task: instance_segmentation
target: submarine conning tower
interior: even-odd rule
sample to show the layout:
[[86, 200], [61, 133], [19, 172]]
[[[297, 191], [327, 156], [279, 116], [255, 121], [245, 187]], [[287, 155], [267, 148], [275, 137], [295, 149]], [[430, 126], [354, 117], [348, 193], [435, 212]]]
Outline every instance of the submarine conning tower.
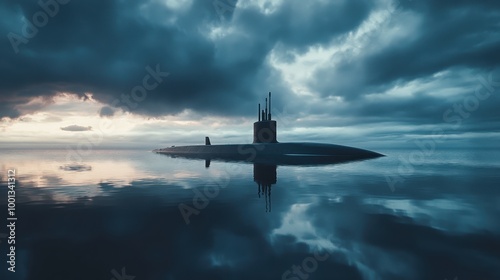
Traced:
[[261, 112], [261, 107], [259, 102], [258, 109], [258, 121], [254, 123], [254, 132], [253, 143], [278, 143], [277, 138], [277, 121], [272, 120], [271, 111], [271, 92], [269, 92], [269, 98], [270, 99], [266, 98], [266, 104], [265, 108]]

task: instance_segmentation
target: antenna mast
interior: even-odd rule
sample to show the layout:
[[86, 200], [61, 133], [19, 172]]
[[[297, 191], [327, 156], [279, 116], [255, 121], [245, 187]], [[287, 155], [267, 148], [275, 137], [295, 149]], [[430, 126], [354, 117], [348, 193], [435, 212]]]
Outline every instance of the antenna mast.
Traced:
[[271, 92], [269, 92], [269, 107], [268, 120], [271, 120]]
[[264, 120], [267, 120], [268, 112], [268, 99], [267, 98], [265, 99], [266, 101], [265, 116], [266, 119]]
[[261, 115], [260, 102], [258, 105], [258, 121], [261, 121]]

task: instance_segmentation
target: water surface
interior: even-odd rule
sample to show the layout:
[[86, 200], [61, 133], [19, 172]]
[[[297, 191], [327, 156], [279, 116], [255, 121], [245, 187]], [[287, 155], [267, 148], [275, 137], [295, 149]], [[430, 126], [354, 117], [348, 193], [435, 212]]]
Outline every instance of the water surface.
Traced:
[[[7, 203], [7, 170], [16, 168], [16, 273], [6, 271], [7, 238], [1, 239], [1, 279], [132, 279], [192, 279], [500, 279], [500, 188], [500, 153], [488, 150], [447, 150], [437, 151], [416, 164], [407, 163], [413, 150], [380, 150], [388, 157], [333, 165], [311, 166], [276, 166], [212, 161], [207, 169], [204, 161], [175, 158], [137, 150], [94, 150], [77, 162], [71, 161], [66, 150], [2, 150], [0, 160], [2, 221], [6, 221]], [[397, 175], [400, 180], [392, 187], [387, 181]]]

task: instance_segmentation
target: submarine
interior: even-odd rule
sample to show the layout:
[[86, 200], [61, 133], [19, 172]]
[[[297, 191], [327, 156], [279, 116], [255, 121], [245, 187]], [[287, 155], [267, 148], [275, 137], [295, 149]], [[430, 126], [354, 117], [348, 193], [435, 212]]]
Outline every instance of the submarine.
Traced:
[[212, 145], [209, 137], [205, 137], [205, 145], [175, 146], [152, 150], [156, 153], [168, 155], [172, 157], [179, 157], [195, 159], [204, 159], [209, 166], [211, 160], [234, 161], [241, 161], [265, 164], [284, 165], [304, 165], [327, 164], [369, 159], [385, 156], [376, 152], [358, 148], [334, 144], [303, 142], [283, 143], [277, 142], [277, 121], [272, 119], [271, 108], [271, 92], [269, 92], [265, 108], [261, 110], [260, 102], [258, 106], [258, 119], [253, 125], [253, 143], [249, 144], [230, 144]]

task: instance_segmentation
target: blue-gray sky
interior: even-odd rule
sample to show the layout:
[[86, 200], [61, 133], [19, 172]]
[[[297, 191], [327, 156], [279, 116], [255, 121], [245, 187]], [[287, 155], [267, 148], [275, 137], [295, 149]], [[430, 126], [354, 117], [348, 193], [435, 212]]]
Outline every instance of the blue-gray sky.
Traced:
[[333, 0], [329, 1], [269, 0], [244, 1], [226, 0], [204, 1], [184, 0], [111, 1], [47, 0], [37, 1], [8, 0], [0, 2], [0, 54], [0, 109], [2, 141], [5, 145], [16, 143], [73, 143], [92, 134], [99, 138], [99, 145], [159, 145], [203, 142], [203, 135], [212, 136], [212, 143], [247, 142], [251, 140], [251, 123], [257, 118], [257, 102], [263, 103], [268, 90], [273, 92], [273, 110], [279, 122], [279, 141], [302, 140], [341, 143], [378, 143], [403, 144], [438, 133], [446, 133], [449, 145], [471, 144], [486, 145], [498, 139], [500, 124], [500, 2], [492, 0], [407, 0], [393, 1]]

